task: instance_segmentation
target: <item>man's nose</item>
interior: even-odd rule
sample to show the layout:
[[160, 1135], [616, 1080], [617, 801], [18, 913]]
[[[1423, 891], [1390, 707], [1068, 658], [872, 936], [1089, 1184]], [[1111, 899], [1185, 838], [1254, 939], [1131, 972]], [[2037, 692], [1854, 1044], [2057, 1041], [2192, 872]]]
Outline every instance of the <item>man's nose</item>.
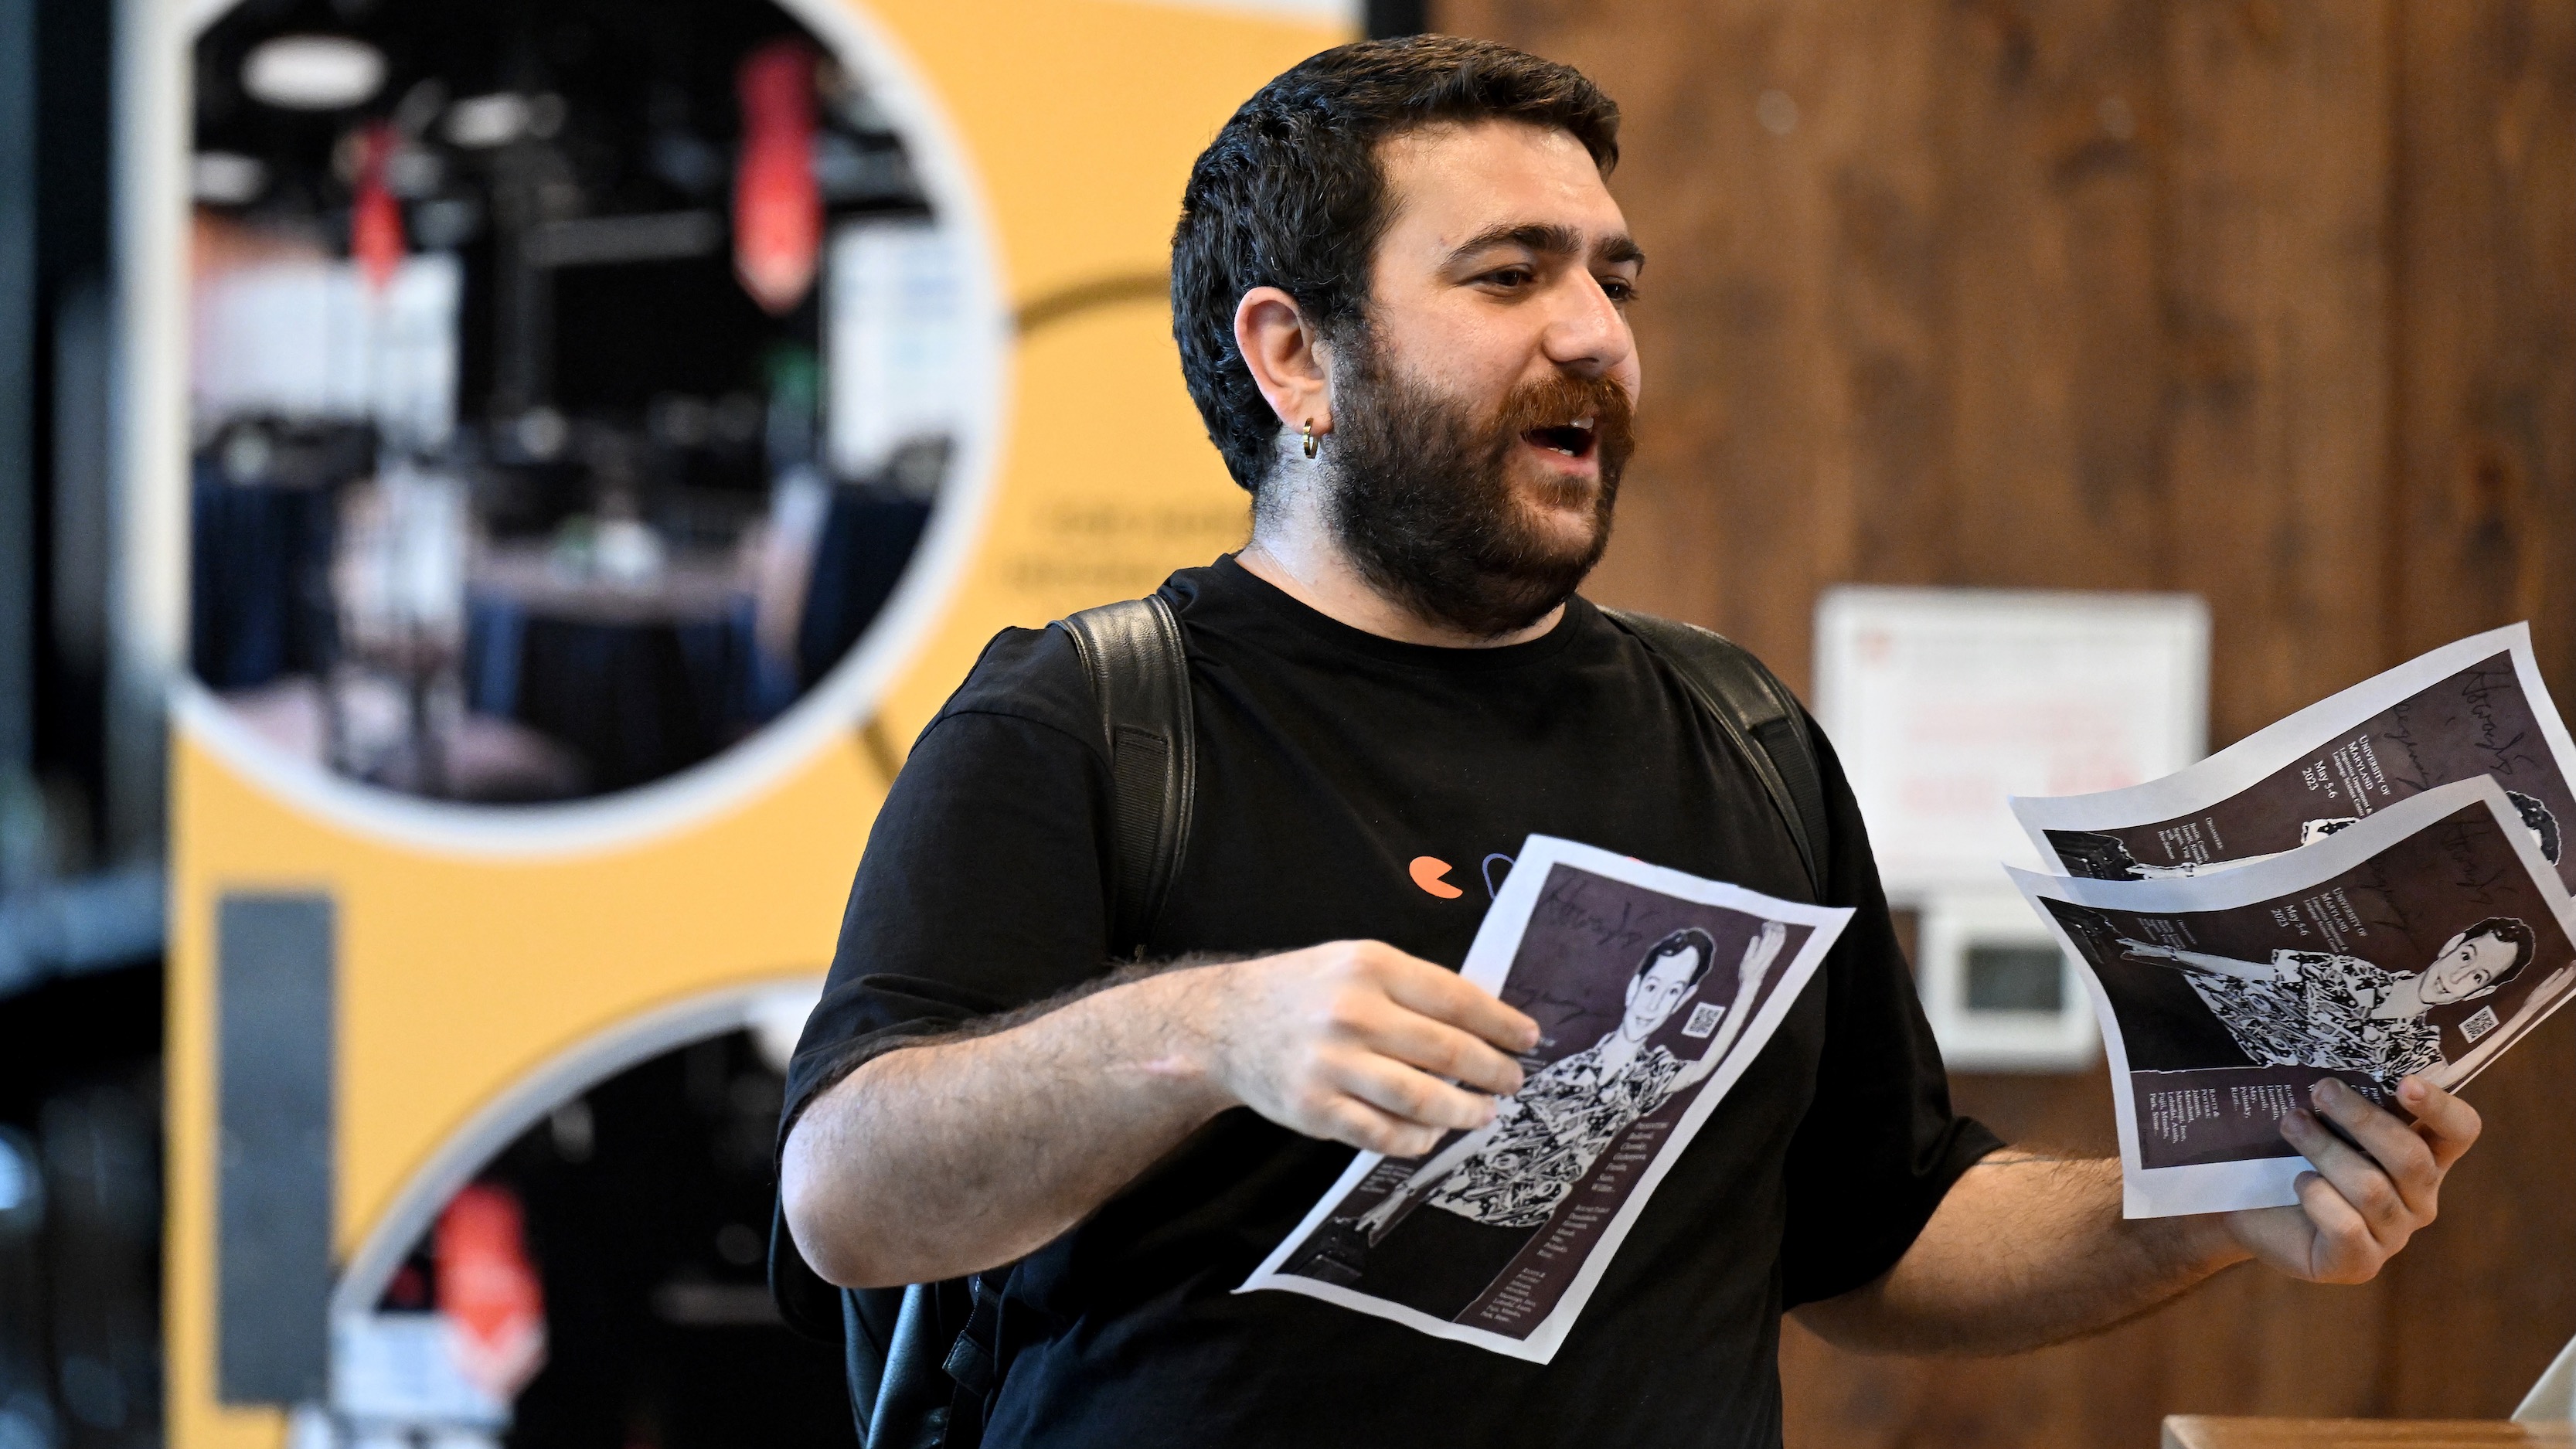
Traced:
[[1542, 343], [1549, 360], [1559, 367], [1588, 376], [1606, 374], [1625, 361], [1634, 347], [1627, 321], [1596, 278], [1585, 272], [1570, 277]]

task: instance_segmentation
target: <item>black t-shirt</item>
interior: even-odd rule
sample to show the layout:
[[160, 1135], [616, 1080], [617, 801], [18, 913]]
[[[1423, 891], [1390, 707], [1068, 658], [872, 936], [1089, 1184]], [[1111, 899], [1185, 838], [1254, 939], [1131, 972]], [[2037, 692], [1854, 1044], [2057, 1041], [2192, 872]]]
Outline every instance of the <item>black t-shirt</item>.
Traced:
[[[1778, 1444], [1776, 1343], [1782, 1309], [1862, 1285], [1895, 1263], [1956, 1177], [1997, 1139], [1950, 1108], [1942, 1065], [1893, 934], [1856, 806], [1836, 761], [1820, 746], [1832, 832], [1828, 900], [1858, 912], [1788, 1017], [1655, 1191], [1551, 1365], [1533, 1365], [1287, 1292], [1232, 1293], [1351, 1161], [1352, 1149], [1295, 1135], [1242, 1108], [1223, 1114], [1084, 1223], [1010, 1270], [1000, 1336], [1008, 1365], [986, 1440], [995, 1446]], [[1199, 793], [1188, 853], [1144, 953], [1263, 952], [1368, 937], [1456, 968], [1524, 837], [1550, 833], [1789, 900], [1813, 899], [1794, 845], [1757, 777], [1645, 648], [1579, 598], [1545, 637], [1491, 650], [1408, 645], [1355, 630], [1301, 605], [1228, 558], [1172, 576], [1161, 592], [1184, 620], [1195, 698]], [[1107, 760], [1088, 680], [1062, 631], [1006, 630], [918, 741], [871, 832], [826, 990], [790, 1068], [789, 1115], [884, 1039], [1042, 1000], [1108, 970], [1111, 844]], [[1450, 863], [1447, 898], [1416, 884], [1408, 867], [1422, 855]]]

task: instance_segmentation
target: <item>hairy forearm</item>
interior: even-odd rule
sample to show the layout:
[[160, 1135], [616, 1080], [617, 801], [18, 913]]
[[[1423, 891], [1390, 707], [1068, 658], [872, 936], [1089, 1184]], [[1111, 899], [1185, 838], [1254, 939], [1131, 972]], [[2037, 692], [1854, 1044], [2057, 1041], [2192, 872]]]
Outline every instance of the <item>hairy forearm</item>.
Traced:
[[1887, 1275], [1847, 1294], [1799, 1309], [1800, 1321], [1837, 1345], [1872, 1351], [1967, 1354], [2016, 1353], [2103, 1330], [2151, 1310], [2228, 1265], [2246, 1258], [2217, 1216], [2129, 1220], [2121, 1217], [2121, 1175], [2118, 1161], [2071, 1159], [2007, 1150], [1992, 1154], [1960, 1178], [1909, 1251]]
[[1494, 1119], [1494, 1097], [1519, 1091], [1523, 1077], [1512, 1056], [1538, 1041], [1538, 1024], [1447, 969], [1375, 941], [1337, 941], [1250, 959], [1141, 968], [1103, 978], [1087, 995], [1059, 999], [877, 1058], [813, 1100], [791, 1131], [781, 1163], [781, 1196], [788, 1225], [805, 1260], [827, 1279], [853, 1287], [950, 1278], [1020, 1258], [1072, 1228], [1219, 1112], [1241, 1105], [1292, 1131], [1402, 1158], [1427, 1153], [1446, 1131], [1479, 1129]]
[[781, 1163], [781, 1194], [788, 1224], [806, 1261], [833, 1283], [858, 1287], [931, 1281], [977, 1271], [1023, 1256], [1075, 1225], [1229, 1103], [1178, 1028], [1172, 998], [1191, 989], [1190, 971], [1175, 971], [1100, 990], [999, 1032], [898, 1049], [868, 1063], [809, 1104], [790, 1134]]

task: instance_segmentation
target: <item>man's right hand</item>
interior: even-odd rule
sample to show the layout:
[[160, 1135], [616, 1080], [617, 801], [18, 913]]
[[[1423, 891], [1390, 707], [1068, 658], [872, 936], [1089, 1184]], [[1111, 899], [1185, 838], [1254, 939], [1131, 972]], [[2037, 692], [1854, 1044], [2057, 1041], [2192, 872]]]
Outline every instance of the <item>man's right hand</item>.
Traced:
[[1378, 942], [1343, 942], [1238, 962], [1166, 970], [1080, 996], [1006, 1030], [907, 1047], [878, 1056], [814, 1099], [789, 1132], [780, 1183], [787, 1223], [807, 1262], [843, 1286], [882, 1286], [960, 1276], [1031, 1252], [1080, 1221], [1217, 1113], [1241, 1105], [1298, 1132], [1405, 1157], [1429, 1150], [1446, 1130], [1483, 1126], [1495, 1113], [1492, 1095], [1518, 1091], [1522, 1073], [1508, 1054], [1536, 1043], [1536, 1023], [1448, 970]]
[[1140, 983], [1164, 996], [1171, 1024], [1209, 1081], [1229, 1099], [1300, 1133], [1404, 1158], [1427, 1152], [1446, 1131], [1480, 1128], [1495, 1115], [1494, 1097], [1518, 1091], [1523, 1074], [1511, 1054], [1531, 1049], [1540, 1036], [1535, 1021], [1450, 970], [1376, 941], [1346, 941], [1228, 964], [1183, 969]]

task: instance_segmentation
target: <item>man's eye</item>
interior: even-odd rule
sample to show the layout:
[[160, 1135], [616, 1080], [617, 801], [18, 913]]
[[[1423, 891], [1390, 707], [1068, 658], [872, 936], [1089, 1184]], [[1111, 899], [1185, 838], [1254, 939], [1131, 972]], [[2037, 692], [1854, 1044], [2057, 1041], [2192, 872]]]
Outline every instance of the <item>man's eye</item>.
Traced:
[[1636, 284], [1623, 278], [1603, 278], [1601, 285], [1606, 295], [1615, 303], [1624, 305], [1635, 300], [1638, 290]]
[[1527, 285], [1534, 279], [1534, 274], [1527, 268], [1514, 267], [1500, 270], [1488, 274], [1486, 281], [1507, 288], [1516, 288]]

